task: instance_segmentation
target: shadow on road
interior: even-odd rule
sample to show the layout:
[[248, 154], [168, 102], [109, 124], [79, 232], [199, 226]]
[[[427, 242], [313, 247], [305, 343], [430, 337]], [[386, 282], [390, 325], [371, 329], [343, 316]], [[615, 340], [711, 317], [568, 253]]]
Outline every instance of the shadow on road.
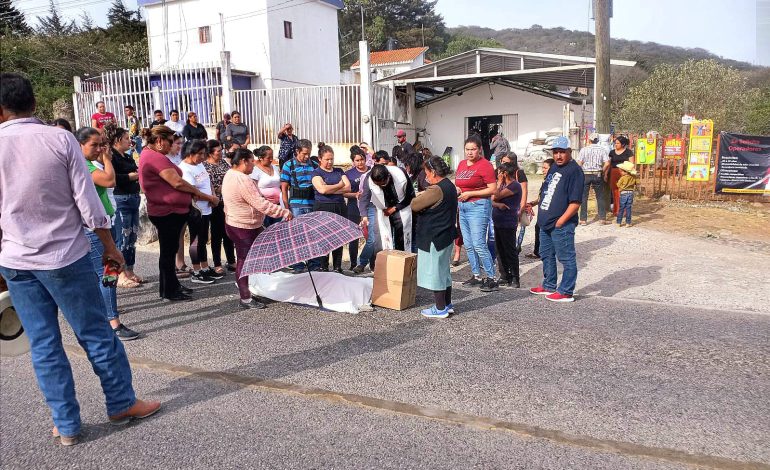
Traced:
[[661, 278], [662, 266], [643, 266], [630, 268], [615, 272], [609, 274], [602, 279], [590, 285], [583, 287], [575, 292], [579, 295], [596, 295], [608, 297], [614, 296], [630, 288], [646, 286], [655, 282]]

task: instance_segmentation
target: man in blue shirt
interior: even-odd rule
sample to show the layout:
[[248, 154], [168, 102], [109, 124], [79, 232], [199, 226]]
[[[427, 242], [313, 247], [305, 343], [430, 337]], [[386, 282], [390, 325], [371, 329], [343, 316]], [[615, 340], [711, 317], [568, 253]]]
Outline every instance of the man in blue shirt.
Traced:
[[[313, 171], [318, 167], [310, 158], [310, 153], [312, 149], [312, 143], [306, 139], [300, 139], [297, 143], [296, 156], [283, 163], [280, 177], [283, 200], [287, 209], [290, 209], [294, 217], [312, 212], [314, 203], [314, 189], [312, 183]], [[297, 271], [302, 270], [302, 264], [291, 266]], [[311, 269], [318, 264], [317, 260], [311, 260]]]
[[[539, 203], [538, 222], [540, 229], [540, 254], [543, 264], [544, 279], [542, 285], [529, 290], [532, 294], [545, 295], [548, 300], [556, 302], [574, 302], [573, 294], [577, 277], [577, 269], [574, 239], [575, 229], [578, 223], [578, 211], [582, 201], [584, 181], [584, 175], [580, 166], [573, 160], [569, 139], [563, 136], [557, 138], [552, 145], [553, 158], [556, 164], [551, 167], [541, 187], [539, 200], [531, 204]], [[563, 265], [563, 273], [561, 283], [557, 286], [557, 260]]]

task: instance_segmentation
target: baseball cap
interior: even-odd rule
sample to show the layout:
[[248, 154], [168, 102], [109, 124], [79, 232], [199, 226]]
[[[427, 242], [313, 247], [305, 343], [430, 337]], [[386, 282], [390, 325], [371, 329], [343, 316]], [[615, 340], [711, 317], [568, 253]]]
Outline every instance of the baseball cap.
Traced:
[[396, 132], [395, 136], [398, 137], [406, 136], [406, 132], [402, 129], [400, 129]]
[[571, 149], [571, 145], [569, 140], [567, 137], [563, 136], [559, 136], [553, 141], [551, 149]]
[[594, 132], [589, 135], [589, 141], [593, 142], [599, 139], [599, 134], [595, 132]]

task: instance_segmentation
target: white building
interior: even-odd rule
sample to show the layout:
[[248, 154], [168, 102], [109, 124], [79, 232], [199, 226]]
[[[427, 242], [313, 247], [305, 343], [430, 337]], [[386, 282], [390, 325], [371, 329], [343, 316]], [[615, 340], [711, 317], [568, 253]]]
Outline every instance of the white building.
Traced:
[[255, 0], [249, 1], [207, 0], [138, 0], [146, 18], [151, 71], [220, 62], [220, 51], [231, 51], [231, 65], [232, 69], [256, 73], [255, 88], [273, 88], [337, 84], [339, 80], [339, 55], [337, 11], [343, 7], [342, 0]]
[[[579, 144], [580, 132], [584, 133], [593, 126], [593, 100], [595, 65], [595, 58], [480, 48], [443, 59], [379, 80], [376, 84], [389, 87], [408, 96], [406, 117], [392, 124], [394, 128], [405, 128], [410, 141], [418, 139], [435, 154], [440, 155], [451, 146], [450, 154], [455, 166], [463, 156], [463, 141], [472, 132], [479, 132], [483, 140], [495, 126], [508, 138], [512, 150], [522, 157], [534, 146], [541, 145], [548, 132], [555, 131], [572, 138], [574, 147]], [[388, 149], [392, 142], [387, 142], [393, 131], [378, 129], [380, 147]], [[631, 61], [611, 60], [613, 66], [633, 67], [636, 63]], [[590, 93], [584, 96], [570, 91], [577, 89]]]

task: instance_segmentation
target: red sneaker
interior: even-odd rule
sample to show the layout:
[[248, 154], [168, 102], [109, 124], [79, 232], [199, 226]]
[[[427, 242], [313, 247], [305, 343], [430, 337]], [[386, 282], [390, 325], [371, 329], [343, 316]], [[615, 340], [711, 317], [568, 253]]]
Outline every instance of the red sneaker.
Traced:
[[546, 296], [546, 299], [550, 301], [557, 302], [573, 302], [575, 298], [571, 295], [564, 295], [560, 293], [556, 292], [554, 292]]
[[551, 294], [555, 291], [548, 290], [542, 287], [543, 286], [537, 286], [539, 287], [534, 287], [529, 290], [531, 294], [540, 295], [546, 295]]

